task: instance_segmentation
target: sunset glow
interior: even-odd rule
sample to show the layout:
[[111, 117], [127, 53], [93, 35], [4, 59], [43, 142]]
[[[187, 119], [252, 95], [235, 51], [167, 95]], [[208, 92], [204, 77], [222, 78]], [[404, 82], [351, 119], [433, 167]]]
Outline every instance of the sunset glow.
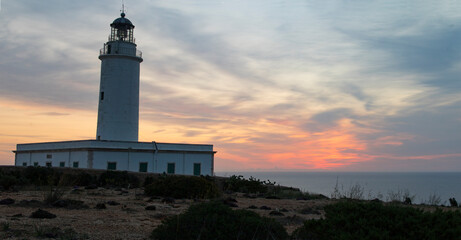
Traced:
[[[263, 170], [368, 171], [461, 171], [461, 50], [461, 3], [439, 4], [435, 7], [419, 2], [364, 3], [312, 1], [229, 1], [225, 2], [151, 1], [126, 1], [127, 15], [136, 27], [134, 32], [138, 49], [142, 51], [144, 60], [141, 64], [140, 121], [139, 141], [147, 141], [213, 144], [216, 151], [215, 171]], [[0, 15], [3, 27], [0, 31], [0, 153], [0, 164], [13, 165], [15, 144], [22, 143], [95, 139], [100, 65], [98, 54], [109, 33], [109, 25], [118, 15], [120, 6], [111, 1], [22, 1], [3, 0]]]

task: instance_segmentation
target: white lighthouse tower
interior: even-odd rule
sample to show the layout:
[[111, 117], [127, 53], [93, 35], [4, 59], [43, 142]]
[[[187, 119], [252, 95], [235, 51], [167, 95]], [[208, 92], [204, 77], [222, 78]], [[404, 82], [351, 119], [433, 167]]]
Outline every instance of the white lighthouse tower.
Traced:
[[110, 25], [111, 32], [108, 40], [100, 51], [101, 69], [97, 129], [96, 139], [18, 144], [15, 151], [15, 166], [38, 166], [117, 170], [140, 172], [161, 173], [191, 175], [214, 175], [214, 154], [213, 145], [207, 144], [162, 143], [154, 141], [148, 142], [138, 142], [140, 74], [140, 64], [143, 60], [141, 52], [137, 50], [133, 33], [134, 25], [126, 17], [123, 10], [120, 18], [115, 19]]
[[111, 32], [108, 41], [100, 51], [101, 69], [98, 113], [97, 132], [97, 140], [128, 141], [138, 142], [139, 108], [139, 85], [140, 63], [143, 61], [141, 52], [136, 49], [135, 39], [133, 34], [135, 26], [125, 17], [125, 13], [122, 10], [121, 17], [116, 19], [110, 24]]

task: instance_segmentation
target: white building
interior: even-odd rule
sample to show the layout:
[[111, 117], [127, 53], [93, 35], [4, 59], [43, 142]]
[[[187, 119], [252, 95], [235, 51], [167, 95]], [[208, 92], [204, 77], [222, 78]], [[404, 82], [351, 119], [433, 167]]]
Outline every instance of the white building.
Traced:
[[185, 144], [146, 142], [138, 142], [139, 110], [139, 78], [140, 64], [143, 60], [141, 51], [137, 50], [133, 35], [134, 25], [126, 17], [123, 11], [121, 17], [114, 20], [111, 25], [111, 32], [108, 41], [100, 51], [101, 71], [97, 129], [96, 140], [84, 140], [57, 142], [18, 144], [15, 152], [15, 166], [41, 166], [120, 170], [160, 173], [166, 173], [192, 175], [214, 175], [214, 156], [213, 145]]

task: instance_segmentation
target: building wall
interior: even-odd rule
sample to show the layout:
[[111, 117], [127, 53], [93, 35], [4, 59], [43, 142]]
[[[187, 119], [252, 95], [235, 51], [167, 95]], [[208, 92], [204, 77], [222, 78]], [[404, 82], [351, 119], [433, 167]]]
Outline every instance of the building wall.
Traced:
[[[140, 167], [140, 163], [144, 162], [148, 164], [147, 169], [148, 172], [160, 173], [167, 172], [168, 163], [175, 163], [175, 174], [194, 175], [194, 164], [199, 163], [201, 168], [200, 175], [213, 175], [214, 154], [210, 149], [210, 145], [212, 150], [212, 145], [161, 144], [158, 144], [156, 152], [153, 143], [138, 143], [138, 145], [131, 143], [127, 143], [131, 147], [125, 148], [118, 148], [108, 149], [107, 146], [103, 146], [105, 149], [78, 150], [83, 147], [82, 142], [62, 142], [60, 143], [51, 143], [48, 145], [43, 143], [18, 145], [18, 149], [22, 149], [16, 152], [16, 165], [21, 167], [25, 161], [28, 166], [33, 166], [35, 161], [40, 166], [46, 166], [46, 162], [51, 162], [53, 167], [59, 167], [61, 162], [65, 162], [65, 167], [73, 167], [73, 162], [78, 162], [78, 168], [108, 169], [108, 162], [116, 162], [116, 170], [124, 170], [138, 172]], [[99, 143], [96, 141], [87, 141], [86, 144], [93, 147]], [[137, 150], [130, 148], [138, 146]], [[194, 148], [199, 151], [190, 151]], [[149, 146], [151, 150], [147, 150]]]

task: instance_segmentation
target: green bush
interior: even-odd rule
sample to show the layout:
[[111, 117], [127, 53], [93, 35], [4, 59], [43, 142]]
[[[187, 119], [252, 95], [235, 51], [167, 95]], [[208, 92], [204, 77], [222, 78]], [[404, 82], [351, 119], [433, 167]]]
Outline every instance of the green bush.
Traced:
[[[243, 176], [239, 175], [239, 176], [234, 175], [225, 180], [224, 185], [224, 189], [227, 191], [239, 192], [248, 193], [266, 193], [268, 189], [265, 182], [255, 178], [251, 177], [247, 180]], [[269, 185], [271, 184], [270, 182]]]
[[185, 213], [167, 219], [153, 231], [151, 237], [152, 239], [171, 240], [175, 239], [190, 240], [194, 240], [198, 239], [205, 240], [220, 240], [243, 239], [280, 239], [278, 240], [288, 239], [288, 235], [282, 225], [269, 218], [262, 217], [255, 213], [247, 210], [233, 210], [219, 202], [211, 202], [191, 206]]
[[200, 177], [194, 176], [190, 176], [168, 175], [164, 174], [155, 179], [152, 180], [153, 182], [145, 187], [145, 194], [151, 196], [158, 196], [178, 198], [202, 199], [207, 198], [213, 198], [218, 197], [220, 193], [217, 187], [212, 178]]
[[145, 187], [153, 183], [154, 182], [154, 178], [149, 176], [150, 177], [146, 177], [144, 180], [143, 187]]
[[0, 185], [4, 190], [8, 190], [14, 186], [19, 184], [20, 183], [19, 179], [14, 176], [7, 174], [0, 174]]
[[88, 186], [93, 184], [97, 185], [97, 177], [92, 175], [85, 172], [81, 172], [74, 176], [74, 180], [72, 184], [72, 185], [81, 186]]
[[425, 212], [419, 209], [408, 207], [392, 205], [387, 206], [380, 203], [346, 201], [325, 207], [326, 217], [325, 219], [306, 221], [303, 226], [297, 229], [293, 234], [293, 239], [303, 239], [332, 240], [339, 239], [343, 240], [354, 239], [456, 239], [461, 239], [461, 213], [459, 212], [437, 210], [434, 212]]
[[126, 171], [106, 171], [100, 175], [98, 181], [100, 186], [124, 187], [128, 187], [133, 188], [139, 187], [140, 183], [139, 178], [132, 174], [130, 174]]
[[46, 167], [34, 167], [30, 166], [25, 169], [24, 173], [24, 177], [32, 184], [37, 186], [52, 185], [57, 185], [59, 181], [61, 178], [62, 173], [56, 171], [52, 168]]

